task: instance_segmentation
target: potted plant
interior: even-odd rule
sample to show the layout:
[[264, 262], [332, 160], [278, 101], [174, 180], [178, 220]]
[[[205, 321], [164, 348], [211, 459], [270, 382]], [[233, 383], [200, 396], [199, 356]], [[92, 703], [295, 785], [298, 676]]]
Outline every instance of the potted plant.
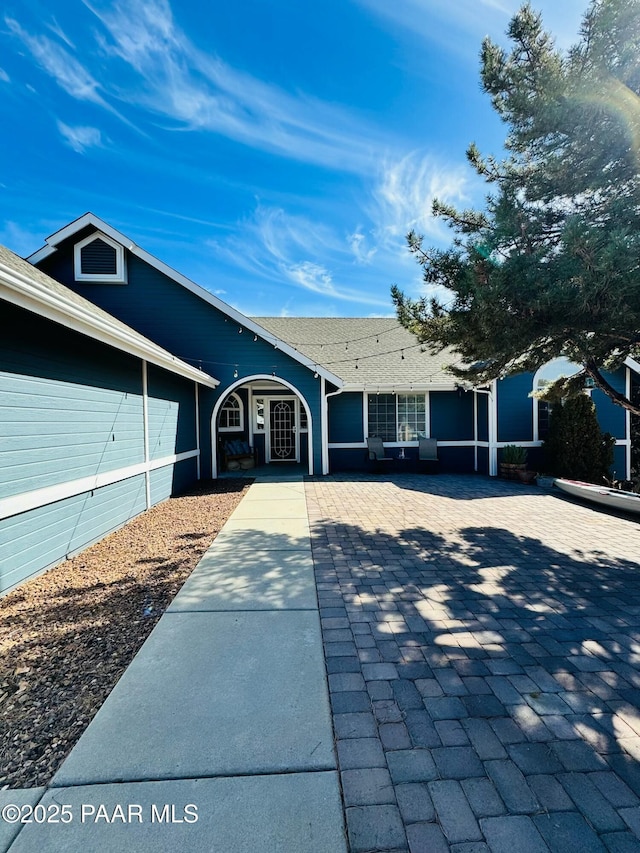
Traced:
[[499, 467], [501, 477], [511, 480], [515, 480], [519, 479], [519, 472], [526, 472], [527, 449], [512, 444], [505, 446], [502, 450]]
[[536, 482], [539, 487], [546, 490], [551, 490], [553, 487], [555, 478], [551, 475], [544, 473], [538, 473], [537, 475]]

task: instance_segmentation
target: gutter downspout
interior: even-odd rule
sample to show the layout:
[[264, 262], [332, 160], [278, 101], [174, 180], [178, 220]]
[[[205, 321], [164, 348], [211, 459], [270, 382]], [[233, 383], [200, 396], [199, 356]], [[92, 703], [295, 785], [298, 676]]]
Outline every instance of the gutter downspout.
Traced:
[[343, 393], [344, 388], [339, 388], [338, 391], [326, 393], [326, 381], [324, 377], [321, 378], [321, 440], [322, 462], [322, 475], [329, 475], [329, 460], [328, 437], [328, 398]]

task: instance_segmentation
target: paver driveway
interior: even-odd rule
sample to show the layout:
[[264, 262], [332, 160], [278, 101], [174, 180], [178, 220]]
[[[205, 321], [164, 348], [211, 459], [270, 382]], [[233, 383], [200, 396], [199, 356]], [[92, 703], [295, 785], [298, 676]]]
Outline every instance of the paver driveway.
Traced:
[[640, 523], [586, 508], [540, 490], [483, 478], [441, 475], [391, 478], [337, 477], [307, 482], [306, 490], [337, 747], [351, 850], [476, 853], [575, 853], [640, 851]]

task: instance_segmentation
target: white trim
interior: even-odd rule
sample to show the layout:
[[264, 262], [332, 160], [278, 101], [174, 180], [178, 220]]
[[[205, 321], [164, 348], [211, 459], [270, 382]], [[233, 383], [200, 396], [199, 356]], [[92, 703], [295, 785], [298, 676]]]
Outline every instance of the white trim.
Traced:
[[321, 418], [321, 467], [322, 475], [325, 476], [329, 473], [328, 434], [328, 398], [326, 392], [326, 380], [322, 376], [320, 380]]
[[473, 418], [474, 440], [474, 471], [478, 472], [478, 401], [477, 390], [473, 389], [474, 392], [473, 397]]
[[[367, 449], [366, 441], [364, 442], [337, 442], [328, 444], [328, 449]], [[438, 447], [474, 447], [474, 440], [443, 440], [437, 439]], [[396, 442], [384, 441], [384, 446], [392, 448], [419, 448], [419, 441]], [[487, 442], [478, 442], [478, 446], [488, 446]]]
[[218, 431], [223, 433], [238, 432], [244, 431], [245, 417], [244, 408], [244, 404], [240, 396], [237, 393], [233, 392], [227, 395], [220, 409], [220, 415], [225, 408], [226, 403], [233, 398], [238, 402], [238, 409], [240, 417], [240, 424], [237, 426], [224, 426], [226, 427], [218, 426]]
[[343, 392], [362, 392], [366, 394], [388, 393], [392, 392], [410, 394], [427, 393], [430, 391], [456, 391], [460, 383], [438, 382], [423, 384], [419, 382], [393, 383], [384, 382], [379, 384], [343, 384], [341, 388]]
[[[387, 395], [392, 394], [395, 398], [395, 430], [397, 436], [399, 428], [398, 403], [399, 396], [423, 396], [425, 401], [425, 437], [430, 437], [430, 406], [429, 391], [422, 389], [409, 389], [402, 388], [398, 391], [395, 385], [392, 391], [383, 390], [381, 385], [380, 390], [376, 387], [375, 391], [363, 391], [364, 424], [363, 425], [365, 441], [369, 436], [369, 408], [368, 397], [383, 394]], [[417, 440], [405, 440], [385, 441], [384, 444], [391, 446], [418, 446]]]
[[27, 512], [35, 509], [116, 483], [197, 456], [199, 450], [193, 450], [164, 457], [93, 475], [8, 497], [0, 500], [0, 520], [12, 516]]
[[219, 380], [184, 362], [104, 312], [97, 310], [93, 304], [65, 288], [75, 298], [70, 299], [58, 290], [62, 285], [56, 282], [55, 290], [44, 283], [18, 272], [0, 261], [0, 298], [31, 312], [120, 350], [150, 362], [172, 373], [215, 389], [219, 384]]
[[[255, 380], [272, 380], [272, 375], [256, 374], [238, 379], [226, 389], [226, 393], [220, 395], [214, 406], [211, 418], [212, 478], [217, 478], [218, 474], [217, 433], [216, 429], [217, 415], [224, 399], [236, 389]], [[279, 383], [290, 390], [293, 394], [299, 398], [305, 409], [307, 415], [308, 425], [307, 441], [308, 447], [308, 457], [309, 475], [313, 477], [314, 469], [313, 446], [313, 422], [310, 408], [306, 399], [294, 385], [282, 378], [278, 378]]]
[[256, 448], [254, 443], [256, 414], [254, 410], [254, 402], [253, 387], [250, 385], [247, 390], [248, 428], [249, 446]]
[[[143, 414], [143, 432], [144, 460], [146, 464], [150, 461], [149, 441], [149, 421], [148, 398], [148, 379], [147, 362], [142, 360], [142, 392]], [[147, 464], [145, 472], [145, 485], [146, 509], [150, 509], [151, 505], [150, 472]]]
[[265, 398], [265, 432], [266, 436], [265, 445], [265, 460], [267, 464], [271, 464], [281, 462], [291, 462], [291, 459], [285, 460], [271, 458], [271, 412], [272, 404], [284, 401], [288, 402], [293, 401], [294, 431], [295, 440], [294, 444], [295, 462], [300, 463], [300, 440], [298, 407], [296, 403], [296, 396], [292, 395], [278, 394]]
[[121, 244], [133, 254], [223, 313], [231, 319], [237, 322], [240, 327], [250, 331], [309, 369], [320, 374], [339, 387], [343, 386], [343, 380], [325, 368], [305, 356], [290, 345], [278, 338], [261, 326], [224, 302], [213, 294], [139, 247], [127, 237], [93, 214], [89, 212], [46, 238], [46, 245], [26, 259], [35, 265], [55, 252], [59, 243], [90, 225], [95, 227]]
[[[127, 280], [125, 256], [123, 245], [112, 239], [102, 232], [98, 230], [74, 245], [74, 277], [77, 282], [100, 282], [120, 284], [126, 284]], [[113, 274], [96, 274], [82, 273], [82, 249], [94, 241], [98, 239], [115, 249], [116, 255], [116, 272]]]
[[201, 480], [201, 459], [200, 452], [201, 448], [200, 425], [200, 411], [199, 390], [199, 386], [196, 382], [194, 385], [195, 393], [195, 419], [196, 441], [196, 448], [197, 452], [196, 463], [196, 470], [197, 480]]
[[[627, 445], [627, 449], [625, 461], [626, 463], [625, 479], [631, 480], [631, 412], [625, 408], [625, 438]], [[630, 402], [631, 400], [632, 389], [631, 372], [631, 368], [627, 365], [625, 371], [625, 395]]]
[[498, 472], [498, 466], [497, 451], [498, 445], [497, 438], [498, 416], [498, 385], [497, 380], [493, 380], [490, 384], [488, 407], [489, 469], [489, 476], [497, 476]]

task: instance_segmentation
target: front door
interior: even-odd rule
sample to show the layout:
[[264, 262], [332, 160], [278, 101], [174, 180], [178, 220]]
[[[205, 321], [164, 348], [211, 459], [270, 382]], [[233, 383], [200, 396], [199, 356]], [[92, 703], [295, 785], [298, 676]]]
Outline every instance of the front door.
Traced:
[[269, 420], [270, 442], [270, 462], [285, 461], [296, 461], [298, 457], [297, 448], [296, 413], [295, 399], [272, 399], [269, 406], [270, 410]]

